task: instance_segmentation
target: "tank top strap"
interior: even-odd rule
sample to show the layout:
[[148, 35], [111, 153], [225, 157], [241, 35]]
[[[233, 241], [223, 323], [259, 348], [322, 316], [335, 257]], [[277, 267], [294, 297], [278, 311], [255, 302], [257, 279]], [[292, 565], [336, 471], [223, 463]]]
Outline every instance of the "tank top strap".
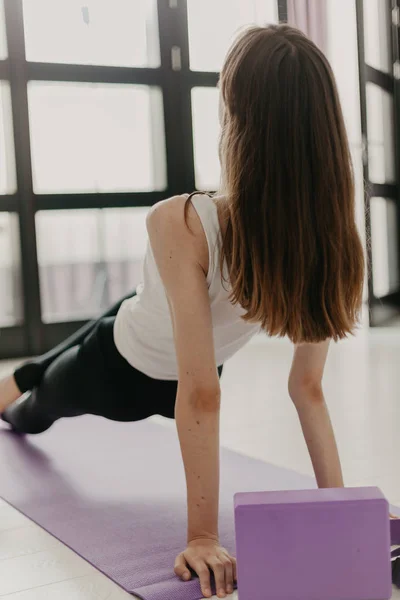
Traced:
[[220, 227], [217, 207], [212, 197], [204, 194], [196, 194], [191, 197], [191, 201], [201, 221], [207, 240], [209, 252], [209, 267], [207, 277], [208, 286], [210, 286], [213, 280], [218, 265], [219, 255], [219, 245]]

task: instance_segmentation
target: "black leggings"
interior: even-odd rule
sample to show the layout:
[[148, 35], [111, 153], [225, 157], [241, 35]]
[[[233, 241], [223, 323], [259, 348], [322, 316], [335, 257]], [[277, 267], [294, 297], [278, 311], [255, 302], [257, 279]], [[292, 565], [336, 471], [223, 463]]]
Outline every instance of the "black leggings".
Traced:
[[[120, 355], [114, 343], [113, 330], [115, 317], [124, 298], [96, 321], [90, 322], [64, 342], [46, 354], [23, 365], [15, 371], [14, 377], [21, 392], [28, 392], [6, 410], [2, 416], [15, 430], [25, 433], [39, 433], [45, 431], [59, 418], [76, 416], [86, 414], [92, 414], [118, 421], [137, 421], [158, 413], [173, 419], [177, 387], [177, 381], [157, 380], [149, 377], [133, 367]], [[222, 366], [218, 370], [221, 375]]]

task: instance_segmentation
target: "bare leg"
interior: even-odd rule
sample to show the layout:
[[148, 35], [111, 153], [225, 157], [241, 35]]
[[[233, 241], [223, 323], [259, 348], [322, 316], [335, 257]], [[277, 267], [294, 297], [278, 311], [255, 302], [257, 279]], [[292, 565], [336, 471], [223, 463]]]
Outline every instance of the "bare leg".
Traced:
[[9, 375], [0, 381], [0, 414], [9, 406], [14, 402], [21, 396], [21, 392], [18, 387], [16, 383], [13, 375]]

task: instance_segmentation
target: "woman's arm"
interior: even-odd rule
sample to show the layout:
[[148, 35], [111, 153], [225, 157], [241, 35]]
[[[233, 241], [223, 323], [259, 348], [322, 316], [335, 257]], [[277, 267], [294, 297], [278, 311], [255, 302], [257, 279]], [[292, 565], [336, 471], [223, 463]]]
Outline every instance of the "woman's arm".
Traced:
[[[188, 532], [188, 549], [177, 558], [176, 571], [184, 580], [191, 578], [186, 562], [199, 574], [204, 595], [211, 596], [210, 576], [209, 567], [214, 571], [221, 598], [233, 588], [234, 561], [219, 545], [218, 522], [219, 487], [219, 433], [220, 389], [215, 357], [211, 313], [206, 276], [204, 261], [208, 262], [207, 245], [204, 252], [204, 234], [201, 229], [197, 237], [186, 226], [183, 217], [183, 199], [179, 197], [157, 205], [148, 218], [148, 228], [152, 250], [165, 288], [172, 318], [178, 367], [178, 389], [175, 414], [187, 482]], [[199, 225], [194, 221], [193, 226]]]
[[298, 413], [304, 436], [309, 452], [319, 488], [336, 487], [344, 487], [343, 478], [338, 451], [332, 426], [322, 388], [322, 378], [329, 347], [329, 340], [319, 344], [307, 344], [295, 346], [293, 361], [289, 379], [289, 393]]

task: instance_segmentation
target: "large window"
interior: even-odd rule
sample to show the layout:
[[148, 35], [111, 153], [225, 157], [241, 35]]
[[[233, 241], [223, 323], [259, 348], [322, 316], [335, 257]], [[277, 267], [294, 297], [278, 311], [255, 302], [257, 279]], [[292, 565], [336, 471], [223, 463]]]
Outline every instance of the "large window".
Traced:
[[218, 99], [217, 83], [223, 59], [236, 33], [249, 24], [276, 23], [285, 3], [278, 0], [75, 0], [0, 0], [0, 263], [0, 341], [0, 356], [39, 354], [77, 328], [85, 320], [96, 315], [136, 286], [141, 278], [142, 263], [147, 241], [145, 222], [148, 207], [166, 197], [196, 189], [217, 190], [220, 182]]
[[[39, 354], [77, 328], [86, 319], [96, 315], [118, 297], [134, 289], [140, 279], [146, 243], [145, 216], [150, 205], [170, 196], [198, 189], [216, 191], [220, 185], [218, 143], [220, 132], [218, 79], [223, 60], [236, 34], [247, 25], [273, 23], [286, 18], [286, 0], [84, 0], [0, 0], [0, 356]], [[393, 60], [398, 60], [398, 26], [391, 24], [390, 7], [399, 0], [329, 0], [328, 9], [332, 22], [348, 42], [335, 35], [334, 67], [342, 97], [350, 88], [351, 102], [343, 102], [355, 166], [358, 199], [362, 198], [363, 173], [373, 200], [367, 215], [367, 237], [372, 229], [377, 240], [385, 229], [391, 240], [384, 251], [374, 240], [369, 250], [376, 281], [370, 285], [369, 296], [380, 300], [398, 292], [394, 249], [400, 242], [394, 222], [398, 223], [398, 161], [394, 157], [399, 145], [399, 80], [393, 77]], [[349, 27], [354, 28], [356, 7], [361, 69], [357, 69], [355, 42], [349, 42]], [[384, 278], [377, 276], [376, 266], [386, 264], [384, 271]], [[362, 137], [359, 130], [359, 93], [361, 97]], [[348, 70], [340, 69], [341, 62], [348, 61]], [[387, 42], [390, 27], [393, 45]]]

